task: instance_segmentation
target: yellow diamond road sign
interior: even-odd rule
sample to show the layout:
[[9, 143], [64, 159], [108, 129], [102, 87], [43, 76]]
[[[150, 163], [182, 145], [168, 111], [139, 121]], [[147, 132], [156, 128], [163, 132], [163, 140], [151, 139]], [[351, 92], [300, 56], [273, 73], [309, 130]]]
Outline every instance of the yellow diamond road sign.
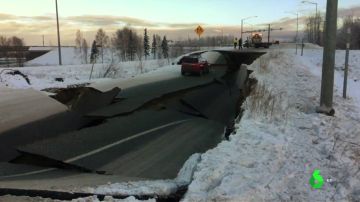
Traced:
[[199, 25], [195, 30], [196, 33], [199, 37], [203, 34], [205, 30]]

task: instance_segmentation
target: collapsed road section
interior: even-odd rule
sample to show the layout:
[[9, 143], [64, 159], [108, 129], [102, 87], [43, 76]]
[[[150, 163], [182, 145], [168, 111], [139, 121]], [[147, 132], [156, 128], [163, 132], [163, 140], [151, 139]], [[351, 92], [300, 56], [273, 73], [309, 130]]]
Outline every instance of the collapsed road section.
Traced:
[[[11, 151], [12, 157], [3, 156], [0, 168], [0, 188], [38, 189], [47, 190], [51, 187], [56, 189], [67, 190], [69, 183], [58, 183], [63, 179], [83, 177], [83, 173], [87, 173], [87, 180], [77, 181], [78, 186], [103, 184], [107, 182], [107, 175], [119, 181], [146, 179], [173, 179], [190, 156], [195, 153], [202, 153], [215, 146], [224, 139], [224, 129], [232, 124], [234, 120], [239, 114], [239, 108], [245, 96], [247, 79], [249, 73], [245, 66], [240, 66], [243, 62], [237, 59], [233, 53], [226, 54], [222, 53], [225, 57], [226, 64], [212, 66], [211, 73], [203, 77], [193, 76], [179, 77], [174, 79], [155, 82], [122, 90], [116, 88], [104, 94], [91, 90], [67, 90], [54, 97], [70, 107], [75, 124], [71, 130], [62, 130], [52, 131], [52, 124], [59, 125], [59, 123], [46, 122], [48, 131], [40, 130], [45, 125], [37, 123], [36, 128], [30, 124], [21, 129], [22, 134], [18, 134], [19, 130], [12, 130], [0, 135], [0, 139], [13, 141], [9, 149], [17, 151], [17, 156]], [[44, 184], [38, 182], [37, 187], [32, 186], [32, 180], [43, 180]], [[17, 136], [27, 140], [13, 143]], [[257, 58], [263, 53], [256, 53]], [[34, 129], [26, 131], [26, 127]]]

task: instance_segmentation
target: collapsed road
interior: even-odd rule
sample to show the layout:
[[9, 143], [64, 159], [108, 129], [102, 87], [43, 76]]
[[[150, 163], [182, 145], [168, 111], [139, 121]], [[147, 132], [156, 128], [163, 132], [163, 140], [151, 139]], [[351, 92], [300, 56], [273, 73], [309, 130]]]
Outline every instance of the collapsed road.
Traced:
[[[171, 79], [158, 81], [125, 89], [116, 88], [104, 93], [91, 88], [85, 88], [59, 91], [54, 98], [69, 106], [70, 110], [43, 120], [36, 121], [0, 134], [0, 141], [3, 145], [0, 155], [0, 188], [45, 189], [52, 187], [59, 187], [64, 188], [75, 183], [69, 183], [68, 179], [77, 180], [76, 185], [81, 186], [87, 186], [107, 183], [109, 179], [120, 181], [148, 179], [171, 179], [175, 177], [187, 159], [194, 153], [202, 153], [215, 146], [224, 139], [224, 129], [232, 124], [239, 113], [239, 108], [246, 95], [244, 94], [249, 73], [244, 64], [250, 64], [263, 53], [257, 52], [224, 51], [220, 50], [211, 54], [215, 63], [211, 68], [211, 73], [205, 76], [181, 76]], [[37, 187], [33, 186], [33, 181], [37, 181]]]

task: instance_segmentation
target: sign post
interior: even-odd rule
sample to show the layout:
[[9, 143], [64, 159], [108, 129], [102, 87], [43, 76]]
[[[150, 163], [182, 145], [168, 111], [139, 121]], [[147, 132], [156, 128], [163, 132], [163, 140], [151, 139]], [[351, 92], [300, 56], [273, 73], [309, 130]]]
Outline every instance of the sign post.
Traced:
[[344, 76], [343, 93], [343, 98], [346, 99], [347, 97], [347, 82], [348, 78], [349, 64], [349, 54], [351, 38], [351, 28], [348, 28], [347, 31], [347, 35], [346, 52], [345, 65]]
[[200, 49], [200, 38], [202, 34], [203, 34], [205, 30], [199, 25], [195, 30], [194, 30], [197, 35], [198, 35], [199, 39], [198, 44], [199, 42], [199, 51]]

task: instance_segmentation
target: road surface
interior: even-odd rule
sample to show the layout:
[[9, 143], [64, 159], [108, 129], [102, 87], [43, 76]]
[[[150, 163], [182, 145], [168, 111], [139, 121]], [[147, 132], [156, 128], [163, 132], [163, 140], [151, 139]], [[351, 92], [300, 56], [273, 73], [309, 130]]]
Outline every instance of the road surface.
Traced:
[[[0, 134], [0, 141], [5, 145], [0, 156], [0, 188], [44, 189], [55, 188], [65, 189], [74, 184], [81, 186], [97, 185], [105, 182], [109, 179], [120, 181], [144, 179], [171, 179], [175, 177], [187, 159], [194, 153], [202, 153], [214, 147], [224, 139], [224, 130], [235, 118], [241, 95], [240, 91], [247, 76], [247, 68], [240, 68], [240, 58], [220, 65], [214, 65], [210, 74], [202, 77], [194, 76], [183, 77], [178, 69], [178, 76], [171, 75], [165, 79], [138, 85], [128, 85], [116, 96], [111, 104], [86, 112], [66, 111], [52, 119], [46, 118]], [[104, 91], [116, 86], [122, 86], [113, 82], [111, 85], [102, 85]], [[216, 54], [215, 61], [227, 61], [220, 56]], [[100, 101], [96, 98], [88, 100], [89, 104]], [[248, 56], [254, 59], [262, 54], [250, 55]], [[237, 56], [230, 54], [228, 58]]]

